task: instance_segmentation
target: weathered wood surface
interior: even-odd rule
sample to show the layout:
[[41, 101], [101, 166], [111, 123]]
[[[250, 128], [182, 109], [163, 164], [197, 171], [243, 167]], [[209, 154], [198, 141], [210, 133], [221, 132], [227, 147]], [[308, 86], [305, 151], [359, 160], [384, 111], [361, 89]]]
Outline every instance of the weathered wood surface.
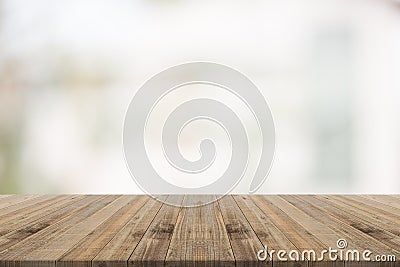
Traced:
[[[400, 266], [400, 195], [241, 195], [227, 196], [208, 205], [192, 208], [173, 207], [157, 201], [147, 196], [109, 195], [0, 195], [0, 266], [92, 266], [96, 267], [109, 266], [396, 266]], [[370, 259], [375, 260], [375, 256], [392, 257], [385, 262], [367, 261], [361, 257], [360, 262], [349, 259], [331, 261], [325, 253], [323, 261], [318, 261], [321, 251], [331, 248], [345, 253], [349, 250], [358, 250], [361, 254], [366, 250], [371, 251]], [[175, 202], [197, 203], [212, 200], [215, 196], [163, 196], [167, 198], [175, 198]], [[260, 261], [257, 256], [258, 251], [262, 250], [268, 246], [268, 260]], [[300, 261], [291, 261], [288, 255], [291, 251], [299, 251]], [[338, 239], [345, 239], [348, 246], [340, 251], [337, 246]], [[301, 252], [315, 250], [317, 259], [306, 253], [302, 259]], [[278, 256], [279, 249], [288, 252], [283, 258]]]

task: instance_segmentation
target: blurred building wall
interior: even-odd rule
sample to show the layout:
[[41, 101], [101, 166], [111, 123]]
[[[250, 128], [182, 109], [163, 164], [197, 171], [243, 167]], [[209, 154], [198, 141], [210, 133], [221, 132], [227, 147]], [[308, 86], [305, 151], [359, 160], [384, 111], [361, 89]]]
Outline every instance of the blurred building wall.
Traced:
[[[167, 67], [184, 62], [200, 60], [218, 62], [238, 69], [250, 77], [260, 88], [270, 104], [276, 122], [277, 144], [276, 159], [269, 178], [259, 193], [398, 193], [400, 189], [400, 104], [400, 78], [398, 74], [400, 67], [400, 7], [397, 1], [326, 1], [308, 0], [302, 1], [286, 0], [218, 2], [210, 1], [60, 1], [39, 0], [34, 2], [2, 0], [0, 4], [0, 193], [136, 193], [141, 192], [130, 177], [125, 165], [122, 150], [122, 126], [125, 111], [133, 94], [146, 79]], [[246, 193], [246, 179], [235, 191]]]

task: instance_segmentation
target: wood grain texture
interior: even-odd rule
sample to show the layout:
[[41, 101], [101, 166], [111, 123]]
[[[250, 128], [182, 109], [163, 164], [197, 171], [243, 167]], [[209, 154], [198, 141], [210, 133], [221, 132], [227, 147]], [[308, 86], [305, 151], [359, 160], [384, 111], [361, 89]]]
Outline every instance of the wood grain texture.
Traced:
[[[0, 267], [45, 266], [81, 267], [132, 266], [329, 266], [400, 266], [400, 195], [237, 195], [220, 198], [211, 195], [197, 196], [162, 196], [163, 200], [171, 197], [175, 203], [188, 203], [201, 205], [191, 208], [169, 206], [147, 196], [118, 195], [0, 195]], [[325, 252], [322, 262], [318, 260], [321, 252], [329, 247], [345, 254], [348, 250], [371, 251], [371, 258], [378, 256], [395, 256], [396, 261], [368, 262], [362, 258], [360, 262], [341, 260], [331, 261]], [[257, 252], [267, 247], [267, 261], [258, 261]], [[346, 239], [347, 247], [341, 250], [337, 248], [337, 239]], [[290, 260], [289, 254], [295, 258], [298, 251], [298, 261]], [[278, 256], [279, 250], [287, 251], [285, 255]], [[316, 251], [315, 257], [309, 250]]]

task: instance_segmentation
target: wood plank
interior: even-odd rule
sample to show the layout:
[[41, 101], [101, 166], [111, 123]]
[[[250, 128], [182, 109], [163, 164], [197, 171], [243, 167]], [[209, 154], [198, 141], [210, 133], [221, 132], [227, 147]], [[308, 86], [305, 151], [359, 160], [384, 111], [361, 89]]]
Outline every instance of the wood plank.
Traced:
[[394, 218], [396, 222], [399, 215], [400, 217], [400, 209], [395, 208], [395, 207], [380, 203], [376, 201], [370, 199], [364, 198], [358, 195], [342, 195], [341, 198], [353, 201], [353, 205], [359, 207], [369, 208], [375, 212], [380, 213], [390, 213], [396, 216], [397, 217]]
[[[178, 215], [182, 208], [163, 204], [161, 208], [133, 252], [129, 259], [128, 266], [141, 266], [149, 264], [153, 266], [163, 266], [174, 230], [176, 226]], [[178, 203], [182, 203], [184, 199], [184, 196], [169, 196], [169, 202]]]
[[298, 222], [302, 226], [313, 235], [319, 239], [327, 247], [336, 245], [337, 240], [341, 237], [335, 231], [323, 224], [315, 220], [279, 196], [270, 196], [269, 199], [272, 203], [276, 205], [287, 214], [294, 220]]
[[120, 196], [89, 196], [90, 199], [87, 204], [82, 204], [68, 216], [57, 222], [52, 224], [43, 231], [35, 233], [12, 246], [0, 252], [0, 259], [8, 264], [14, 263], [16, 264], [20, 264], [25, 261], [24, 256], [29, 253], [39, 248], [52, 240], [59, 240], [60, 236], [76, 224], [81, 222], [99, 210], [108, 205], [118, 198]]
[[29, 204], [29, 200], [31, 200], [41, 196], [35, 195], [14, 195], [4, 198], [0, 199], [0, 213], [2, 209], [5, 208], [24, 202], [25, 204]]
[[385, 226], [385, 230], [395, 235], [400, 236], [400, 228], [398, 227], [398, 223], [395, 223], [400, 221], [400, 216], [372, 207], [368, 205], [363, 205], [359, 202], [354, 202], [353, 199], [347, 199], [344, 197], [339, 198], [333, 195], [331, 198], [336, 200], [337, 204], [344, 208], [352, 213], [356, 213], [359, 218], [372, 224], [379, 228], [383, 223]]
[[[219, 205], [225, 226], [225, 230], [227, 233], [230, 241], [237, 266], [257, 266], [259, 263], [257, 256], [258, 251], [265, 248], [254, 232], [251, 226], [237, 205], [232, 196], [226, 196], [218, 200]], [[267, 262], [268, 266], [269, 262]]]
[[179, 213], [175, 229], [168, 250], [166, 258], [166, 266], [175, 266], [180, 263], [184, 263], [189, 266], [195, 265], [196, 262], [202, 262], [206, 266], [211, 266], [217, 261], [225, 265], [234, 264], [234, 256], [230, 245], [228, 236], [226, 232], [221, 213], [216, 202], [211, 202], [216, 200], [217, 196], [206, 195], [208, 196], [186, 196], [185, 201], [186, 205], [198, 205], [202, 203], [210, 203], [212, 204], [191, 208], [185, 208]]
[[[239, 196], [234, 196], [235, 201], [247, 219], [250, 223], [253, 229], [257, 236], [263, 244], [265, 246], [270, 250], [284, 248], [288, 250], [299, 250], [299, 248], [294, 245], [277, 226], [271, 218], [271, 213], [267, 213], [267, 215], [254, 203], [252, 199], [244, 195]], [[273, 261], [278, 261], [277, 256], [274, 252], [273, 254], [269, 253], [269, 259], [272, 256]], [[307, 266], [307, 262], [298, 262], [298, 266]], [[274, 266], [280, 264], [274, 263]]]
[[5, 207], [0, 211], [0, 235], [4, 235], [6, 233], [2, 231], [7, 230], [7, 223], [18, 221], [20, 218], [24, 218], [32, 212], [40, 210], [40, 209], [53, 204], [63, 199], [67, 198], [67, 196], [55, 196], [48, 195], [44, 196], [38, 196], [35, 198], [20, 202], [16, 204]]
[[[344, 212], [344, 209], [340, 202], [332, 198], [332, 196], [319, 196], [317, 195], [312, 197], [321, 200], [320, 205], [324, 208], [326, 213], [334, 216], [350, 226], [371, 236], [390, 247], [395, 248], [399, 247], [400, 241], [399, 237], [389, 232], [384, 229], [383, 225], [380, 227], [370, 223], [363, 218], [357, 216], [357, 214], [353, 213]], [[392, 251], [395, 253], [397, 251]]]
[[394, 197], [395, 196], [385, 195], [360, 195], [360, 197], [365, 198], [367, 198], [381, 203], [395, 208], [400, 209], [400, 200]]
[[400, 209], [369, 199], [363, 198], [357, 195], [355, 196], [344, 195], [339, 197], [334, 195], [330, 197], [337, 199], [341, 202], [346, 203], [358, 209], [365, 211], [374, 213], [378, 215], [386, 218], [395, 222], [400, 221]]
[[251, 198], [254, 202], [257, 207], [264, 212], [265, 216], [269, 218], [273, 224], [277, 226], [294, 245], [300, 250], [305, 250], [314, 248], [320, 250], [325, 248], [324, 244], [318, 239], [312, 235], [297, 222], [279, 208], [269, 201], [269, 196], [264, 197], [262, 196], [252, 196]]
[[148, 229], [150, 225], [161, 208], [163, 203], [154, 199], [150, 199], [138, 212], [112, 239], [95, 257], [92, 262], [92, 267], [121, 266], [127, 266], [127, 263], [134, 250]]
[[99, 253], [114, 237], [122, 228], [138, 214], [138, 212], [149, 199], [147, 196], [131, 196], [128, 204], [119, 210], [115, 212], [112, 216], [90, 233], [75, 246], [71, 249], [59, 259], [58, 258], [57, 266], [92, 266], [92, 261]]
[[[57, 205], [53, 206], [49, 206], [53, 209], [44, 209], [40, 211], [44, 213], [32, 217], [26, 214], [24, 218], [15, 221], [11, 223], [7, 223], [7, 228], [3, 232], [3, 234], [0, 238], [0, 251], [1, 251], [19, 242], [37, 232], [42, 231], [54, 223], [66, 216], [69, 216], [75, 207], [73, 204], [84, 198], [84, 196], [69, 196], [62, 201], [56, 202]], [[78, 204], [82, 206], [82, 203]], [[46, 216], [42, 215], [46, 213]]]
[[66, 205], [71, 204], [83, 198], [83, 196], [65, 195], [66, 196], [52, 197], [48, 196], [48, 199], [44, 199], [45, 197], [38, 199], [34, 200], [41, 200], [34, 204], [22, 209], [15, 211], [4, 216], [0, 220], [1, 224], [0, 229], [0, 235], [3, 237], [9, 233], [38, 220], [45, 215], [47, 216], [57, 211], [62, 208]]
[[54, 263], [75, 246], [83, 239], [85, 238], [99, 226], [112, 216], [117, 211], [118, 211], [128, 204], [132, 197], [130, 196], [120, 196], [109, 204], [96, 212], [82, 221], [76, 224], [71, 227], [61, 235], [57, 234], [57, 239], [53, 238], [48, 242], [28, 253], [23, 256], [23, 260], [38, 260], [44, 262], [50, 262]]
[[[28, 206], [34, 205], [38, 201], [33, 199], [37, 198], [46, 199], [46, 198], [51, 197], [56, 197], [54, 196], [49, 196], [29, 195], [12, 195], [11, 197], [5, 198], [1, 201], [0, 202], [0, 218], [4, 216], [4, 215], [17, 210], [21, 208], [24, 208]], [[43, 200], [38, 200], [41, 201]]]
[[[170, 197], [169, 202], [200, 205], [199, 207], [186, 208], [171, 206], [145, 196], [118, 195], [114, 196], [72, 195], [23, 197], [0, 196], [0, 203], [6, 203], [0, 211], [0, 243], [0, 267], [45, 266], [79, 267], [132, 266], [281, 266], [289, 267], [310, 266], [394, 266], [400, 263], [400, 221], [398, 211], [398, 195], [242, 195], [227, 196], [212, 203], [217, 196], [163, 196], [164, 200]], [[314, 261], [307, 255], [305, 261], [282, 261], [277, 257], [278, 250], [284, 249], [286, 259], [290, 251], [295, 250], [299, 252], [313, 250], [318, 258], [323, 250], [337, 247], [336, 242], [340, 237], [347, 240], [349, 249], [370, 250], [373, 255], [395, 255], [397, 262], [359, 262], [329, 261], [325, 253], [325, 261]], [[272, 254], [273, 261], [259, 261], [256, 253], [268, 245], [268, 253]], [[210, 201], [210, 205], [201, 205]]]
[[[310, 196], [291, 196], [287, 195], [282, 197], [295, 206], [316, 220], [331, 228], [347, 241], [350, 249], [357, 249], [361, 251], [367, 250], [371, 250], [374, 255], [385, 254], [383, 253], [393, 252], [392, 248], [380, 242], [362, 231], [356, 230], [351, 226], [345, 223], [334, 216], [326, 213], [324, 208], [324, 204], [314, 198]], [[343, 212], [351, 212], [345, 209], [344, 208]]]

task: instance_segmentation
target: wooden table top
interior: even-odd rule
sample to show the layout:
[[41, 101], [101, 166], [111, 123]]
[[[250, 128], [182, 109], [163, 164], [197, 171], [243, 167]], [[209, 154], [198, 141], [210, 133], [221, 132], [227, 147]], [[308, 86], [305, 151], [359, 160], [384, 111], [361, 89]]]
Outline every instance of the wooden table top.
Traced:
[[[227, 196], [208, 205], [194, 208], [185, 208], [169, 206], [147, 196], [117, 195], [0, 195], [0, 266], [181, 266], [185, 265], [202, 266], [346, 266], [350, 262], [356, 266], [362, 264], [351, 258], [355, 249], [359, 252], [363, 266], [393, 266], [400, 264], [400, 195], [241, 195]], [[214, 196], [164, 196], [185, 201], [202, 201], [212, 199]], [[350, 255], [334, 261], [324, 251], [330, 248], [338, 250], [335, 255]], [[266, 260], [262, 262], [266, 245], [269, 253]], [[387, 258], [385, 263], [374, 261]], [[368, 253], [367, 258], [362, 258], [362, 253]], [[315, 260], [310, 249], [316, 252]], [[325, 256], [323, 261], [319, 259], [321, 254]]]

